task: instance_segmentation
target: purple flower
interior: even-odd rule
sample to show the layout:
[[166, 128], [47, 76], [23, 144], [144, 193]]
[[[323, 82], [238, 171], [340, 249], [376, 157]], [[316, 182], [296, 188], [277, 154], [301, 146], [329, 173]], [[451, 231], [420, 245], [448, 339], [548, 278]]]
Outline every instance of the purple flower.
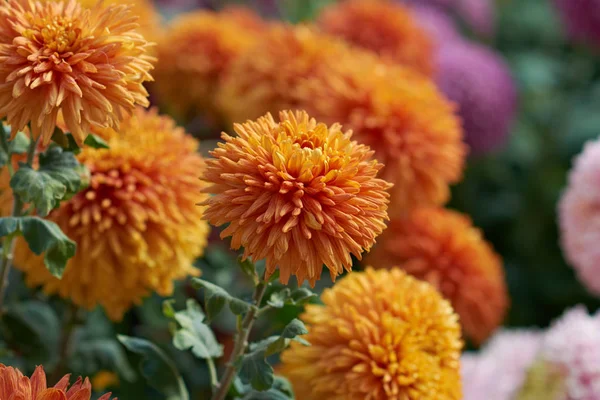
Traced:
[[449, 41], [439, 48], [437, 60], [437, 82], [444, 93], [458, 105], [465, 131], [465, 140], [471, 148], [471, 154], [483, 154], [497, 150], [505, 144], [516, 112], [517, 94], [515, 84], [511, 76], [509, 68], [500, 56], [491, 50], [478, 44], [462, 41]]
[[448, 41], [461, 40], [461, 37], [457, 30], [453, 20], [449, 15], [438, 8], [428, 6], [416, 5], [411, 7], [411, 10], [421, 28], [425, 30], [436, 43], [439, 47]]
[[455, 7], [457, 12], [460, 16], [471, 28], [476, 33], [487, 37], [491, 36], [495, 30], [495, 10], [493, 0], [456, 0]]
[[572, 38], [600, 46], [600, 0], [553, 0], [568, 33]]

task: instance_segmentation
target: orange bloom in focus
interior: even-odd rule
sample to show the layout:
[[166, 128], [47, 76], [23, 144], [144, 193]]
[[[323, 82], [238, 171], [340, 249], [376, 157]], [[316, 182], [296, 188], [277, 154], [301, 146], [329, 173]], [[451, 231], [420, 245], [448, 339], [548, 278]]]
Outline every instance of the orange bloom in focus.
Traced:
[[43, 144], [48, 144], [56, 125], [57, 115], [62, 112], [67, 128], [81, 145], [93, 126], [117, 127], [124, 114], [132, 111], [136, 104], [148, 105], [147, 93], [142, 84], [152, 79], [149, 74], [152, 58], [146, 55], [149, 45], [136, 31], [138, 18], [133, 16], [129, 7], [121, 5], [103, 6], [101, 2], [90, 10], [82, 8], [76, 0], [43, 3], [23, 0], [7, 0], [0, 3], [0, 118], [6, 117], [14, 135], [30, 123], [35, 137], [42, 137]]
[[320, 28], [325, 32], [341, 38], [355, 45], [374, 52], [385, 59], [409, 67], [431, 77], [433, 73], [434, 48], [431, 41], [424, 30], [419, 27], [410, 10], [399, 4], [389, 1], [349, 0], [340, 2], [326, 8], [320, 16], [317, 23]]
[[404, 67], [388, 65], [371, 56], [347, 53], [345, 57], [338, 57], [337, 63], [327, 63], [327, 69], [305, 80], [296, 92], [300, 100], [300, 106], [319, 119], [328, 123], [338, 121], [355, 132], [354, 138], [374, 150], [376, 158], [385, 165], [381, 177], [395, 184], [392, 191], [390, 214], [397, 215], [418, 206], [443, 205], [450, 199], [449, 185], [461, 179], [467, 152], [460, 120], [456, 114], [456, 107], [441, 94], [432, 81]]
[[382, 166], [370, 157], [374, 154], [366, 147], [350, 140], [351, 132], [342, 132], [339, 123], [328, 127], [313, 120], [304, 112], [285, 111], [280, 113], [280, 122], [275, 122], [270, 114], [257, 120], [233, 126], [239, 137], [231, 137], [223, 132], [225, 142], [212, 152], [214, 159], [209, 159], [204, 177], [211, 185], [205, 191], [214, 194], [204, 204], [208, 206], [204, 216], [215, 226], [230, 224], [221, 234], [222, 238], [232, 236], [231, 246], [235, 249], [244, 246], [244, 257], [250, 257], [254, 260], [266, 259], [268, 277], [279, 267], [281, 282], [287, 283], [291, 275], [296, 275], [300, 284], [307, 278], [312, 286], [320, 278], [323, 263], [329, 268], [332, 279], [352, 267], [351, 253], [360, 259], [363, 249], [368, 251], [385, 226], [389, 183], [375, 177]]
[[478, 344], [486, 340], [501, 324], [508, 308], [508, 297], [502, 261], [490, 245], [484, 239], [480, 230], [472, 226], [471, 219], [459, 213], [441, 208], [422, 208], [412, 211], [407, 217], [392, 220], [387, 230], [380, 238], [378, 244], [365, 260], [366, 264], [383, 268], [400, 267], [413, 276], [431, 283], [450, 301], [459, 316], [465, 335]]
[[[42, 366], [37, 367], [31, 378], [25, 376], [17, 369], [0, 364], [0, 393], [0, 399], [31, 400], [90, 400], [92, 395], [92, 386], [87, 378], [83, 381], [81, 377], [69, 388], [70, 375], [65, 375], [54, 387], [48, 388], [47, 386], [46, 375]], [[109, 400], [111, 397], [111, 393], [106, 393], [97, 400]]]
[[369, 268], [364, 272], [356, 272], [348, 275], [331, 289], [326, 289], [322, 296], [323, 305], [308, 305], [305, 312], [300, 318], [307, 324], [308, 334], [302, 337], [312, 344], [307, 348], [295, 342], [282, 354], [279, 372], [290, 380], [294, 387], [296, 398], [304, 400], [462, 400], [459, 359], [462, 346], [460, 328], [457, 316], [448, 302], [428, 283], [416, 280], [398, 269], [376, 271]]
[[[318, 34], [312, 29], [302, 26], [295, 27], [276, 25], [266, 32], [256, 46], [240, 55], [223, 76], [218, 94], [217, 103], [229, 122], [243, 121], [257, 118], [268, 112], [275, 114], [282, 110], [300, 108], [297, 90], [301, 83], [310, 77], [319, 74], [327, 63], [335, 63], [342, 55], [351, 51], [347, 44], [341, 40]], [[336, 77], [327, 76], [332, 79]]]
[[77, 254], [68, 263], [62, 280], [53, 277], [44, 266], [43, 259], [31, 253], [26, 243], [19, 239], [16, 250], [15, 265], [26, 273], [26, 281], [31, 286], [42, 286], [47, 293], [69, 298], [76, 304], [89, 309], [101, 304], [111, 319], [118, 320], [134, 304], [141, 302], [142, 298], [154, 290], [165, 297], [173, 292], [173, 280], [199, 274], [192, 266], [193, 261], [203, 253], [209, 231], [208, 224], [202, 220], [203, 208], [195, 205], [208, 197], [199, 193], [205, 186], [197, 177], [203, 171], [204, 161], [197, 152], [198, 143], [167, 117], [157, 115], [155, 111], [137, 109], [133, 115], [123, 121], [119, 133], [111, 129], [95, 131], [108, 142], [110, 149], [85, 148], [77, 158], [91, 171], [91, 185], [52, 212], [48, 218], [58, 224], [66, 235], [78, 244]]
[[260, 32], [259, 26], [263, 23], [258, 16], [236, 10], [219, 13], [207, 11], [197, 11], [184, 14], [172, 21], [164, 37], [159, 43], [157, 50], [159, 61], [154, 75], [156, 79], [154, 87], [159, 101], [179, 118], [191, 118], [199, 114], [204, 114], [214, 117], [218, 112], [214, 105], [214, 98], [218, 82], [224, 72], [237, 56], [255, 43]]

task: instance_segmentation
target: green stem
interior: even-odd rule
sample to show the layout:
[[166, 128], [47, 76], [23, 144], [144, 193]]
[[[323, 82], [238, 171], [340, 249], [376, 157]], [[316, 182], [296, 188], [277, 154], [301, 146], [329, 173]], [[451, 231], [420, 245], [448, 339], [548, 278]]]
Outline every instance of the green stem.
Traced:
[[211, 358], [207, 358], [207, 363], [209, 370], [211, 385], [211, 391], [213, 394], [219, 385], [217, 371], [214, 360]]
[[239, 357], [243, 355], [248, 345], [248, 339], [253, 325], [256, 319], [262, 299], [269, 283], [264, 279], [256, 286], [253, 298], [253, 306], [244, 318], [240, 327], [237, 332], [233, 350], [228, 361], [225, 372], [218, 386], [217, 392], [213, 395], [212, 400], [224, 400], [228, 393], [231, 385], [237, 374], [236, 363]]
[[[8, 284], [8, 278], [12, 264], [15, 245], [15, 235], [9, 235], [4, 238], [2, 245], [3, 249], [2, 254], [2, 258], [0, 261], [0, 316], [4, 311], [4, 300], [5, 294]], [[11, 215], [13, 217], [21, 217], [24, 204], [19, 196], [13, 192], [14, 200]], [[30, 166], [32, 166], [38, 141], [32, 138], [29, 145], [26, 162]], [[6, 143], [6, 139], [3, 134], [2, 144], [8, 152], [8, 144]], [[8, 154], [9, 158], [8, 165], [11, 165], [11, 154]], [[8, 169], [11, 171], [12, 167]]]

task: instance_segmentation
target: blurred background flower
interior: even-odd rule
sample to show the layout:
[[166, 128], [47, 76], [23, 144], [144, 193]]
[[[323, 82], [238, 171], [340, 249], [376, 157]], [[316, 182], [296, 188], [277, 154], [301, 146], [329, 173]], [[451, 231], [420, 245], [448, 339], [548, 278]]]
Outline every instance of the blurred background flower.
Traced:
[[474, 227], [468, 217], [457, 212], [440, 208], [416, 208], [405, 216], [392, 219], [387, 229], [378, 240], [374, 250], [366, 256], [364, 264], [380, 268], [400, 267], [409, 274], [432, 284], [448, 299], [459, 316], [464, 334], [478, 345], [487, 339], [502, 323], [508, 306], [508, 299], [503, 267], [501, 259], [483, 237], [481, 231]]

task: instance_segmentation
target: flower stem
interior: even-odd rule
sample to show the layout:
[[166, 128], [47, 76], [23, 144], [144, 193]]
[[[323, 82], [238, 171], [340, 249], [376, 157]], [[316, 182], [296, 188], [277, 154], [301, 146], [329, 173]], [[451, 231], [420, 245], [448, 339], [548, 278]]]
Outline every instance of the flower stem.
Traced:
[[[8, 284], [8, 279], [12, 263], [15, 244], [15, 235], [9, 235], [4, 238], [2, 245], [2, 257], [0, 261], [0, 315], [2, 315], [4, 311], [4, 300], [5, 294]], [[14, 217], [20, 217], [22, 214], [24, 204], [19, 196], [13, 192], [14, 201], [11, 216]], [[31, 138], [28, 149], [26, 164], [32, 166], [38, 141]], [[9, 155], [8, 165], [10, 166], [9, 170], [12, 178], [13, 172], [11, 162], [11, 154], [7, 154]], [[5, 138], [3, 140], [3, 145], [8, 153], [8, 145]]]
[[253, 298], [253, 306], [244, 318], [235, 338], [234, 348], [229, 358], [225, 372], [218, 386], [217, 392], [213, 395], [212, 400], [224, 400], [228, 393], [231, 385], [237, 374], [236, 363], [239, 357], [243, 355], [248, 345], [247, 341], [256, 318], [263, 297], [266, 291], [268, 285], [268, 281], [264, 279], [256, 286]]
[[211, 386], [211, 393], [215, 394], [214, 393], [216, 389], [217, 389], [219, 385], [217, 371], [214, 360], [211, 358], [207, 358], [207, 363], [209, 370]]

